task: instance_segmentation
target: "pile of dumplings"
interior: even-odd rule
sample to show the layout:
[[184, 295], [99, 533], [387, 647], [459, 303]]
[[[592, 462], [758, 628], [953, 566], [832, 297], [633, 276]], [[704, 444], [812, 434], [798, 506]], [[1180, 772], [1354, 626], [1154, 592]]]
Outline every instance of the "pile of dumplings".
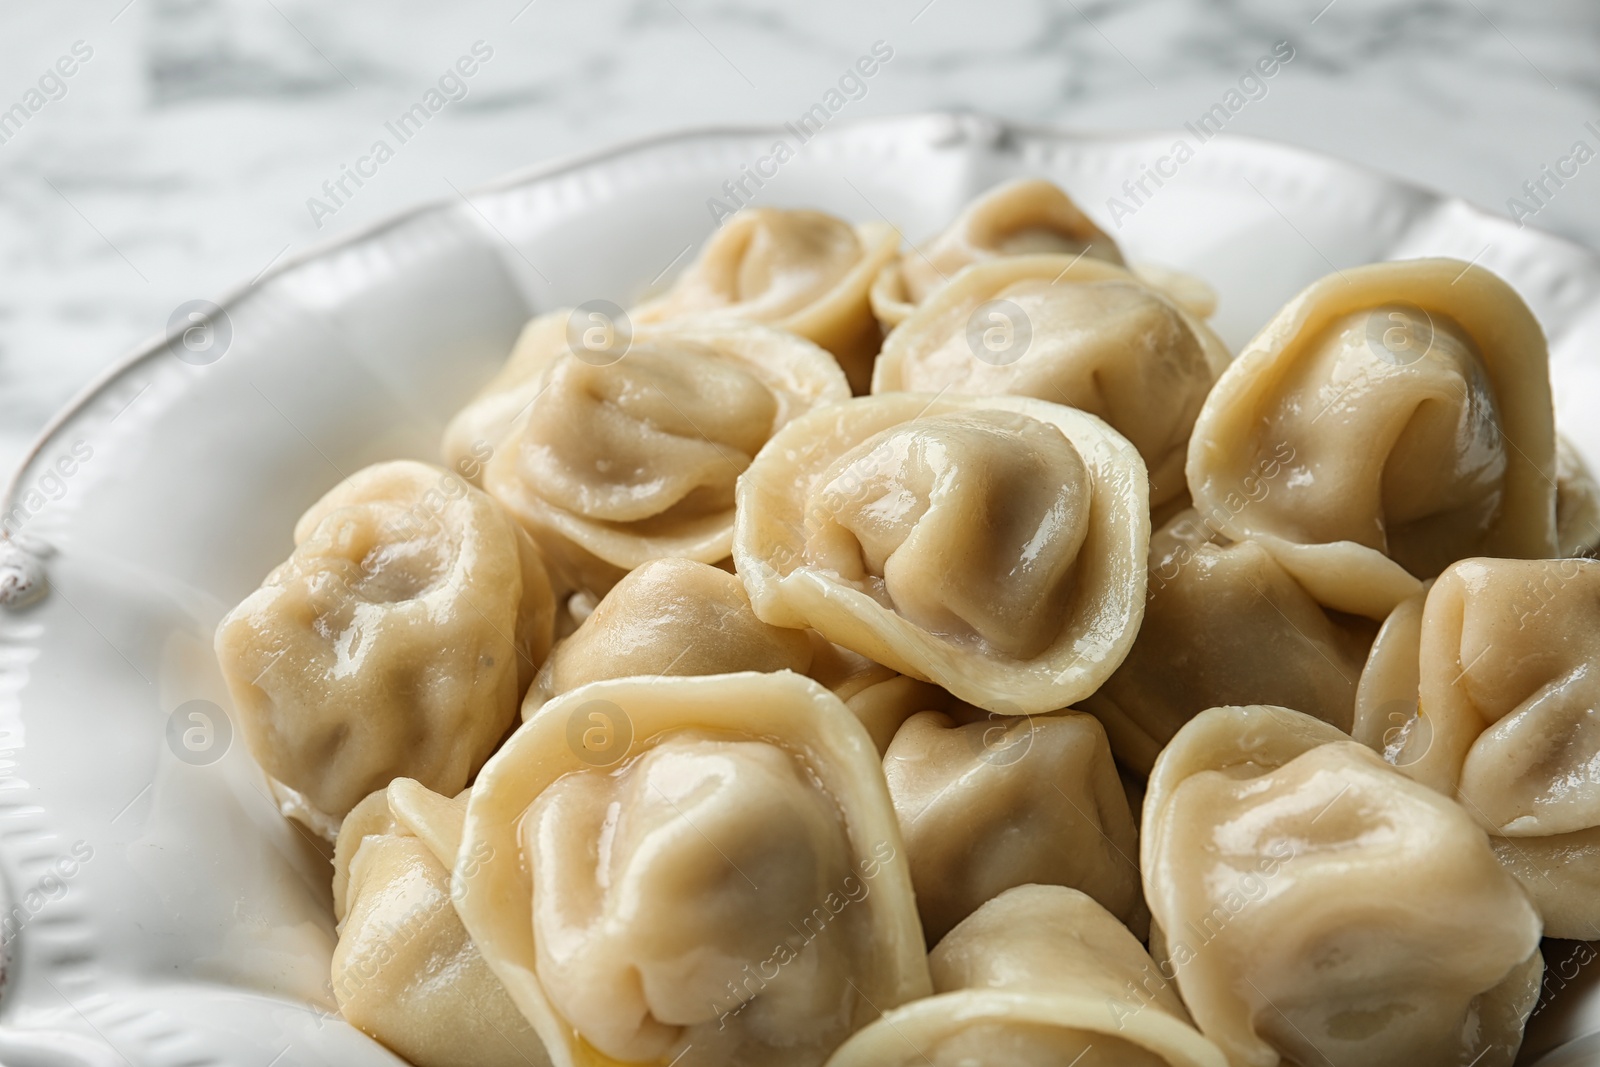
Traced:
[[356, 472], [299, 518], [291, 555], [218, 626], [215, 646], [241, 726], [285, 813], [330, 841], [337, 942], [330, 979], [342, 1017], [418, 1067], [815, 1067], [1509, 1067], [1541, 992], [1541, 937], [1600, 939], [1600, 561], [1600, 489], [1554, 428], [1545, 336], [1522, 299], [1486, 268], [1441, 258], [1382, 263], [1333, 273], [1297, 295], [1235, 356], [1206, 323], [1216, 298], [1202, 281], [1125, 256], [1053, 183], [1023, 179], [991, 189], [920, 249], [887, 228], [804, 210], [748, 209], [724, 224], [670, 290], [618, 317], [561, 309], [529, 322], [500, 374], [450, 422], [438, 465], [399, 459]]

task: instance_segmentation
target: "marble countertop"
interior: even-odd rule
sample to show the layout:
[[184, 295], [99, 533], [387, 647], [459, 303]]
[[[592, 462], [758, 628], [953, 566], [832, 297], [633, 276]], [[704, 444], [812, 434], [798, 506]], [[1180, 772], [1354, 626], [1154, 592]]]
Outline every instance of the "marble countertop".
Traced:
[[[1591, 0], [1410, 0], [878, 0], [819, 0], [803, 5], [725, 0], [459, 0], [446, 6], [420, 0], [56, 0], [0, 7], [0, 469], [9, 470], [48, 417], [99, 370], [165, 325], [174, 307], [251, 279], [289, 253], [422, 200], [436, 199], [535, 162], [681, 126], [787, 122], [808, 108], [854, 59], [882, 40], [895, 54], [851, 109], [859, 117], [954, 106], [1081, 130], [1176, 128], [1196, 119], [1279, 41], [1290, 41], [1296, 57], [1228, 130], [1290, 142], [1393, 173], [1600, 248], [1600, 162], [1528, 192], [1582, 140], [1600, 147], [1600, 7]], [[432, 90], [456, 98], [382, 161], [361, 162], [392, 121]], [[351, 166], [372, 173], [331, 194]]]

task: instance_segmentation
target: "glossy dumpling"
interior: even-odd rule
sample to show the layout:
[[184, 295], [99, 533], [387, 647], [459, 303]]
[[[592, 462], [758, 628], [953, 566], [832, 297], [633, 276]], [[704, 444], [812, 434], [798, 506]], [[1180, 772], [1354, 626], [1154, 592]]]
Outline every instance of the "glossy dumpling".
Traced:
[[1115, 241], [1088, 218], [1059, 186], [1044, 179], [1025, 178], [999, 184], [970, 202], [946, 229], [922, 246], [887, 264], [876, 279], [872, 292], [874, 310], [887, 325], [894, 326], [968, 265], [1000, 257], [1047, 254], [1082, 255], [1120, 266], [1124, 259]]
[[1149, 925], [1140, 889], [1135, 823], [1101, 726], [1092, 716], [1073, 712], [1023, 717], [960, 716], [925, 710], [902, 724], [884, 758], [884, 769], [904, 840], [925, 934], [931, 945], [983, 904], [1008, 889], [1032, 883], [1066, 886], [1084, 891], [1142, 937]]
[[[553, 699], [519, 729], [487, 765], [473, 789], [454, 883], [458, 909], [483, 954], [560, 1064], [668, 1063], [692, 1046], [694, 1062], [713, 1067], [758, 1063], [778, 1067], [820, 1064], [843, 1039], [878, 1013], [929, 992], [925, 952], [901, 840], [876, 753], [863, 728], [836, 697], [808, 678], [783, 672], [597, 682]], [[618, 729], [604, 749], [589, 748], [581, 729], [604, 718]], [[474, 868], [466, 860], [475, 853], [488, 857]]]
[[900, 391], [1023, 395], [1075, 407], [1101, 417], [1136, 446], [1150, 471], [1152, 503], [1158, 505], [1185, 491], [1184, 466], [1190, 432], [1209, 389], [1229, 357], [1226, 347], [1205, 324], [1121, 268], [1095, 259], [1039, 255], [995, 259], [970, 267], [925, 302], [888, 336], [874, 373], [873, 393]]
[[1055, 711], [1092, 692], [1127, 654], [1143, 611], [1148, 525], [1147, 481], [1143, 463], [1128, 441], [1089, 414], [1030, 398], [933, 396], [897, 393], [857, 399], [798, 419], [774, 437], [739, 483], [734, 559], [757, 614], [774, 625], [815, 628], [823, 637], [911, 677], [935, 683], [971, 704], [1003, 713]]
[[338, 485], [306, 512], [294, 528], [294, 553], [219, 624], [214, 644], [249, 746], [267, 773], [322, 815], [325, 833], [357, 803], [398, 776], [411, 777], [446, 795], [460, 792], [509, 728], [524, 692], [550, 646], [554, 605], [551, 588], [536, 547], [500, 505], [453, 473], [418, 462], [394, 461], [365, 468]]
[[1576, 449], [1567, 439], [1558, 436], [1556, 461], [1557, 511], [1557, 555], [1564, 557], [1593, 556], [1600, 552], [1600, 486]]
[[740, 580], [724, 570], [691, 560], [668, 558], [648, 562], [630, 573], [611, 589], [573, 634], [557, 643], [534, 681], [521, 711], [526, 719], [548, 700], [590, 682], [625, 677], [693, 676], [748, 671], [808, 670], [813, 656], [812, 641], [804, 631], [771, 626], [755, 616]]
[[361, 802], [344, 821], [335, 849], [334, 902], [340, 938], [332, 960], [331, 981], [343, 1018], [419, 1067], [546, 1067], [551, 1063], [544, 1047], [470, 940], [450, 898], [450, 881], [465, 812], [465, 802], [437, 795], [404, 777]]
[[893, 1010], [850, 1040], [829, 1062], [828, 1067], [1226, 1067], [1222, 1053], [1195, 1030], [1180, 1000], [1136, 938], [1090, 896], [1061, 886], [1029, 885], [1008, 890], [982, 906], [947, 935], [929, 957], [936, 995]]
[[713, 564], [727, 557], [733, 528], [734, 484], [772, 434], [798, 415], [849, 397], [848, 385], [830, 355], [808, 341], [761, 326], [709, 325], [638, 328], [621, 359], [600, 365], [567, 350], [540, 368], [526, 414], [497, 445], [485, 469], [484, 484], [531, 532], [567, 586], [601, 595], [625, 573], [651, 559], [676, 556]]
[[1495, 849], [1542, 909], [1551, 936], [1586, 939], [1600, 937], [1600, 730], [1593, 721], [1600, 702], [1600, 562], [1575, 559], [1537, 561], [1474, 559], [1457, 563], [1440, 576], [1425, 597], [1403, 605], [1386, 625], [1363, 676], [1356, 734], [1408, 775], [1456, 799], [1494, 839]]
[[1227, 704], [1271, 702], [1296, 707], [1343, 730], [1350, 729], [1358, 682], [1378, 623], [1398, 601], [1421, 585], [1397, 567], [1356, 569], [1347, 577], [1298, 574], [1294, 547], [1273, 538], [1226, 541], [1197, 513], [1189, 509], [1151, 536], [1149, 594], [1141, 629], [1126, 659], [1097, 692], [1078, 706], [1101, 718], [1118, 761], [1141, 773], [1148, 773], [1159, 751], [1186, 721], [1207, 708]]
[[[1456, 559], [1479, 555], [1540, 559], [1555, 552], [1555, 447], [1546, 344], [1537, 321], [1511, 287], [1487, 270], [1452, 260], [1430, 259], [1376, 264], [1342, 271], [1311, 285], [1282, 309], [1229, 367], [1208, 397], [1195, 427], [1186, 470], [1196, 508], [1220, 511], [1227, 537], [1273, 534], [1320, 552], [1365, 548], [1369, 555], [1385, 554], [1420, 578], [1432, 577]], [[1245, 501], [1237, 510], [1224, 507], [1264, 457], [1287, 445], [1295, 453], [1288, 470], [1261, 499]]]
[[1259, 706], [1209, 709], [1184, 726], [1155, 764], [1145, 802], [1141, 860], [1147, 897], [1163, 948], [1163, 974], [1172, 975], [1195, 1021], [1238, 1067], [1426, 1067], [1467, 1064], [1510, 1067], [1520, 1044], [1522, 1027], [1538, 996], [1542, 968], [1539, 915], [1519, 884], [1498, 865], [1485, 834], [1459, 805], [1405, 777], [1348, 736], [1317, 719], [1281, 708]]
[[635, 324], [713, 319], [763, 323], [807, 338], [834, 354], [857, 392], [865, 392], [882, 335], [869, 303], [869, 290], [880, 269], [895, 255], [900, 235], [884, 222], [853, 225], [820, 211], [748, 207], [725, 221], [667, 293], [632, 310]]

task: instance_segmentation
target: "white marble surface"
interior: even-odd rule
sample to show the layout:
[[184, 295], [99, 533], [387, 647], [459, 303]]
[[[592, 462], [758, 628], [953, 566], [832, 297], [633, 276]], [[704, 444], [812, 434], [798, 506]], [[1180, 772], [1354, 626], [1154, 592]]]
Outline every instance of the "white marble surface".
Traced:
[[[0, 470], [9, 469], [46, 418], [102, 367], [163, 326], [177, 304], [249, 281], [282, 256], [418, 201], [446, 196], [527, 164], [677, 127], [785, 122], [808, 108], [877, 40], [894, 55], [841, 118], [956, 106], [1082, 130], [1175, 128], [1200, 116], [1279, 40], [1291, 41], [1296, 57], [1228, 126], [1228, 131], [1287, 141], [1372, 166], [1504, 212], [1523, 187], [1583, 139], [1599, 147], [1600, 60], [1600, 5], [1593, 0], [1418, 0], [1130, 0], [817, 0], [803, 4], [722, 0], [461, 0], [443, 5], [417, 0], [50, 0], [0, 6], [0, 113], [21, 101], [74, 45], [93, 54], [59, 84], [47, 78], [39, 109], [0, 143]], [[1590, 162], [1550, 196], [1531, 223], [1600, 248], [1600, 161]], [[493, 54], [463, 83], [466, 91], [402, 146], [384, 128], [478, 43]], [[330, 215], [315, 220], [306, 202], [383, 137], [397, 150]]]

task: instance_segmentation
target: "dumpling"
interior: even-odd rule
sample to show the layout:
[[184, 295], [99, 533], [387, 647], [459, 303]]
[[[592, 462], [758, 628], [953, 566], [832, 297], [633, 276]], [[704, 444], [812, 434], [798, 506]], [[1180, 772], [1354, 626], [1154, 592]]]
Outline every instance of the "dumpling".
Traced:
[[1600, 487], [1575, 447], [1565, 438], [1558, 435], [1556, 458], [1557, 555], [1564, 557], [1593, 556], [1600, 552]]
[[999, 184], [970, 202], [945, 230], [921, 248], [889, 262], [880, 272], [872, 288], [873, 307], [879, 318], [891, 327], [904, 320], [915, 308], [967, 266], [999, 257], [1047, 254], [1081, 255], [1120, 266], [1124, 261], [1116, 242], [1091, 221], [1060, 187], [1044, 179], [1022, 178]]
[[1137, 447], [1151, 474], [1151, 503], [1159, 505], [1185, 491], [1184, 464], [1191, 429], [1212, 384], [1229, 359], [1225, 345], [1204, 323], [1120, 268], [1096, 259], [1038, 255], [994, 259], [969, 267], [931, 297], [888, 336], [874, 372], [873, 392], [907, 391], [1029, 396], [1081, 409], [1102, 418]]
[[900, 235], [884, 222], [853, 225], [820, 211], [749, 207], [734, 214], [712, 235], [700, 254], [665, 294], [632, 310], [631, 319], [638, 324], [686, 321], [740, 321], [766, 324], [809, 339], [834, 354], [856, 392], [866, 392], [882, 337], [869, 303], [869, 290], [880, 269], [895, 256]]
[[1490, 837], [1498, 854], [1540, 907], [1551, 937], [1600, 939], [1600, 729], [1593, 720], [1600, 705], [1600, 562], [1575, 559], [1533, 561], [1476, 558], [1455, 564], [1440, 576], [1426, 595], [1404, 604], [1385, 626], [1364, 673], [1355, 734], [1410, 776], [1458, 800]]
[[[904, 851], [876, 753], [863, 728], [833, 695], [808, 678], [781, 672], [597, 682], [553, 699], [519, 729], [486, 766], [473, 789], [454, 882], [458, 908], [477, 945], [560, 1063], [668, 1063], [691, 1047], [697, 1065], [815, 1066], [870, 1017], [929, 992], [926, 958]], [[620, 731], [601, 753], [586, 743], [585, 725], [606, 718]]]
[[464, 800], [452, 800], [431, 792], [410, 779], [401, 778], [361, 802], [344, 821], [335, 849], [334, 899], [339, 938], [332, 962], [332, 986], [344, 1019], [419, 1067], [549, 1067], [545, 1048], [468, 937], [450, 898], [450, 881], [465, 812]]
[[665, 558], [646, 563], [623, 578], [572, 635], [557, 643], [534, 681], [522, 708], [523, 719], [531, 717], [547, 700], [590, 682], [625, 677], [694, 676], [749, 671], [808, 670], [813, 656], [812, 640], [805, 631], [771, 626], [755, 616], [739, 578], [716, 567], [680, 558]]
[[[1536, 319], [1515, 292], [1492, 272], [1453, 260], [1429, 259], [1376, 264], [1342, 271], [1310, 286], [1281, 310], [1220, 377], [1197, 419], [1186, 465], [1188, 483], [1197, 509], [1223, 515], [1222, 532], [1233, 539], [1269, 533], [1321, 553], [1386, 555], [1420, 578], [1433, 577], [1455, 560], [1477, 555], [1543, 559], [1555, 553], [1555, 446], [1546, 343]], [[1285, 447], [1294, 453], [1287, 470], [1260, 499], [1247, 499], [1240, 489], [1263, 458]]]
[[601, 366], [568, 351], [541, 367], [527, 413], [496, 446], [485, 468], [485, 487], [530, 530], [566, 586], [601, 595], [628, 571], [652, 559], [675, 556], [713, 564], [727, 557], [732, 533], [735, 482], [772, 435], [797, 415], [849, 398], [848, 386], [831, 356], [809, 342], [759, 325], [639, 327], [621, 360]]
[[555, 600], [537, 548], [498, 503], [451, 472], [413, 461], [394, 461], [365, 468], [336, 486], [301, 517], [294, 530], [294, 553], [217, 626], [215, 650], [251, 749], [266, 772], [302, 802], [315, 829], [331, 837], [345, 812], [396, 777], [410, 777], [445, 795], [460, 792], [510, 727], [523, 694], [550, 646]]
[[1194, 1029], [1181, 1002], [1136, 938], [1099, 904], [1082, 892], [1058, 886], [1028, 885], [1009, 890], [984, 904], [940, 941], [930, 956], [935, 995], [890, 1011], [843, 1045], [827, 1067], [1228, 1067], [1221, 1051]]
[[1056, 711], [1091, 693], [1120, 662], [1137, 631], [1143, 608], [1148, 527], [1147, 479], [1142, 461], [1129, 443], [1092, 415], [1030, 398], [934, 396], [897, 393], [857, 399], [798, 419], [774, 436], [739, 483], [734, 558], [757, 615], [774, 625], [815, 628], [823, 637], [913, 678], [934, 682], [968, 703], [1005, 714]]
[[1239, 1067], [1459, 1067], [1510, 1067], [1521, 1041], [1523, 1025], [1537, 1000], [1542, 970], [1540, 916], [1517, 882], [1497, 864], [1486, 835], [1459, 805], [1395, 771], [1364, 746], [1319, 720], [1280, 707], [1210, 708], [1186, 725], [1162, 753], [1150, 778], [1142, 829], [1142, 865], [1146, 896], [1160, 934], [1162, 973], [1174, 979], [1198, 1026]]
[[1092, 716], [1073, 712], [1023, 717], [959, 716], [926, 710], [909, 718], [895, 735], [884, 758], [884, 770], [904, 841], [925, 935], [931, 945], [983, 904], [1008, 889], [1032, 883], [1067, 886], [1085, 892], [1142, 937], [1149, 924], [1140, 889], [1135, 823], [1101, 726]]
[[1152, 535], [1149, 559], [1149, 593], [1141, 629], [1126, 659], [1096, 693], [1078, 704], [1104, 722], [1116, 759], [1140, 773], [1148, 773], [1158, 753], [1184, 723], [1206, 708], [1230, 704], [1270, 702], [1299, 708], [1343, 730], [1350, 730], [1358, 681], [1379, 622], [1396, 603], [1421, 585], [1397, 566], [1355, 569], [1343, 582], [1336, 575], [1297, 574], [1295, 547], [1271, 537], [1230, 542], [1216, 535], [1215, 526], [1190, 509]]

